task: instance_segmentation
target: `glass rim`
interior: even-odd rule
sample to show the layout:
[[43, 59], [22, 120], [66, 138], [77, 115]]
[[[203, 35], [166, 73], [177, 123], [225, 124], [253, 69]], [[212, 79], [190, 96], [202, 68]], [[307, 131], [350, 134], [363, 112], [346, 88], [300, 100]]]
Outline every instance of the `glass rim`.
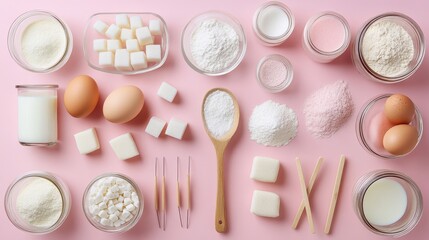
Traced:
[[59, 85], [57, 84], [24, 84], [20, 85], [15, 85], [15, 88], [20, 89], [55, 89], [59, 88]]

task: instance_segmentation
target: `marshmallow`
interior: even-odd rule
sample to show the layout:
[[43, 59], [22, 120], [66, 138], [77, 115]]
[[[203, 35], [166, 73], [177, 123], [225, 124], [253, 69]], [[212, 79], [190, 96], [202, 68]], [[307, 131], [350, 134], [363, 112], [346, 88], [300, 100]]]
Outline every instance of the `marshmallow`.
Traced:
[[136, 52], [140, 51], [140, 49], [139, 44], [137, 39], [128, 39], [130, 40], [126, 40], [126, 47], [127, 51], [132, 52]]
[[149, 28], [152, 35], [161, 35], [162, 28], [161, 21], [158, 19], [154, 19], [149, 21]]
[[117, 51], [116, 49], [115, 56], [114, 65], [117, 70], [122, 71], [132, 71], [132, 68], [130, 62], [130, 56], [129, 52], [125, 49], [118, 49]]
[[270, 217], [274, 218], [279, 216], [280, 201], [280, 197], [276, 194], [271, 192], [255, 190], [253, 194], [250, 211], [254, 214], [258, 216], [265, 217]]
[[107, 51], [107, 43], [106, 39], [95, 39], [93, 42], [93, 50], [97, 52], [103, 52]]
[[128, 40], [133, 39], [134, 39], [134, 34], [132, 30], [131, 29], [127, 29], [123, 28], [121, 31], [120, 39], [125, 42]]
[[75, 140], [78, 150], [81, 154], [88, 154], [97, 150], [101, 147], [100, 146], [97, 135], [96, 131], [93, 127], [89, 129], [85, 130], [78, 133], [74, 135]]
[[178, 119], [174, 118], [172, 118], [169, 122], [166, 130], [165, 133], [167, 135], [175, 138], [181, 140], [187, 127], [187, 123]]
[[268, 182], [272, 183], [276, 182], [279, 170], [280, 164], [278, 160], [276, 159], [265, 157], [255, 156], [257, 157], [254, 157], [251, 171], [250, 178], [259, 181], [264, 182]]
[[146, 45], [146, 51], [147, 61], [150, 62], [160, 62], [161, 60], [161, 46], [159, 45]]
[[153, 116], [149, 121], [148, 125], [146, 127], [145, 132], [154, 137], [158, 138], [163, 130], [166, 123], [164, 120], [157, 117]]
[[120, 40], [114, 39], [110, 39], [108, 40], [107, 41], [107, 51], [115, 52], [117, 50], [122, 48], [122, 45]]
[[129, 17], [130, 23], [130, 28], [134, 30], [138, 28], [143, 27], [143, 26], [140, 16], [131, 16]]
[[111, 24], [106, 31], [105, 34], [108, 38], [113, 39], [119, 39], [121, 31], [121, 30], [117, 25], [113, 24]]
[[114, 65], [114, 53], [110, 52], [100, 52], [99, 55], [99, 65], [102, 67], [113, 67]]
[[153, 39], [149, 29], [148, 27], [141, 27], [136, 29], [136, 36], [138, 40], [141, 47], [145, 46], [146, 45], [151, 44], [153, 43]]
[[113, 139], [109, 142], [113, 150], [118, 158], [122, 160], [126, 160], [134, 157], [139, 155], [139, 152], [131, 134], [130, 133], [126, 133], [126, 134], [121, 135]]
[[157, 95], [166, 100], [169, 102], [173, 102], [174, 99], [177, 93], [177, 89], [172, 86], [169, 84], [165, 82], [162, 82], [162, 83], [158, 90]]
[[128, 16], [125, 14], [119, 14], [117, 15], [116, 16], [116, 25], [121, 28], [129, 28], [130, 26], [130, 24]]
[[136, 52], [131, 52], [130, 55], [130, 61], [131, 65], [134, 70], [140, 70], [146, 68], [147, 68], [147, 62], [145, 53], [143, 51], [140, 51]]
[[99, 20], [95, 22], [93, 26], [94, 29], [101, 34], [105, 34], [108, 28], [108, 25], [102, 21], [100, 20]]

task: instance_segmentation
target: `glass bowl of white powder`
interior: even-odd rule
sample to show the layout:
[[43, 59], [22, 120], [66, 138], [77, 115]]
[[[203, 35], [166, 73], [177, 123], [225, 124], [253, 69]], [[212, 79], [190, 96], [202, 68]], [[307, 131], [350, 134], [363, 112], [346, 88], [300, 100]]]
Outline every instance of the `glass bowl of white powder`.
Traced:
[[425, 53], [425, 45], [423, 32], [415, 21], [402, 13], [390, 12], [374, 17], [365, 23], [358, 33], [353, 47], [352, 56], [353, 61], [357, 69], [365, 76], [373, 80], [384, 83], [397, 83], [405, 80], [415, 73], [422, 63]]
[[245, 35], [241, 24], [233, 17], [225, 13], [217, 11], [209, 11], [196, 16], [190, 20], [183, 30], [181, 40], [182, 44], [182, 53], [185, 60], [191, 68], [200, 73], [210, 76], [218, 76], [226, 74], [235, 69], [241, 62], [245, 54], [247, 45]]
[[9, 30], [8, 37], [8, 46], [10, 54], [15, 61], [22, 67], [27, 70], [40, 73], [47, 73], [55, 71], [61, 68], [69, 60], [73, 46], [73, 39], [71, 31], [63, 21], [52, 13], [44, 11], [34, 10], [25, 13], [21, 15], [14, 21]]
[[59, 178], [51, 173], [36, 171], [27, 173], [14, 180], [7, 190], [5, 196], [5, 208], [8, 218], [17, 228], [30, 233], [39, 234], [44, 234], [52, 232], [61, 226], [66, 219], [70, 211], [71, 205], [71, 197], [67, 185]]

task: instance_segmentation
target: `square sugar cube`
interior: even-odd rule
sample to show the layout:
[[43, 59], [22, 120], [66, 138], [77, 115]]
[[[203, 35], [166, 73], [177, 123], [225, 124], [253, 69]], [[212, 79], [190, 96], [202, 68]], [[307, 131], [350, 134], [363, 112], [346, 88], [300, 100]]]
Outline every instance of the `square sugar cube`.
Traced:
[[130, 52], [135, 52], [140, 51], [140, 49], [139, 44], [137, 39], [128, 39], [130, 40], [126, 40], [126, 49]]
[[105, 34], [108, 38], [113, 39], [119, 39], [121, 31], [121, 30], [117, 25], [113, 24], [111, 24], [106, 31]]
[[152, 116], [145, 130], [145, 132], [157, 138], [159, 137], [166, 123], [164, 120], [154, 116]]
[[146, 45], [146, 54], [148, 62], [160, 62], [161, 60], [161, 46], [159, 45]]
[[276, 193], [264, 191], [256, 190], [253, 193], [250, 212], [258, 216], [265, 217], [270, 217], [274, 218], [279, 216], [280, 204], [280, 198]]
[[109, 26], [104, 22], [100, 20], [98, 20], [94, 23], [93, 27], [95, 30], [101, 34], [105, 34]]
[[153, 43], [153, 39], [149, 29], [146, 25], [146, 27], [137, 28], [135, 33], [141, 47], [142, 47], [148, 44], [152, 44]]
[[169, 102], [173, 102], [174, 99], [177, 93], [177, 89], [172, 86], [169, 84], [165, 82], [162, 82], [162, 83], [158, 90], [157, 95], [166, 100]]
[[152, 35], [161, 35], [162, 31], [162, 27], [161, 22], [159, 19], [153, 19], [149, 21], [149, 28]]
[[114, 65], [114, 59], [115, 57], [113, 52], [100, 52], [99, 55], [99, 65], [103, 67], [113, 67]]
[[124, 28], [120, 30], [122, 31], [121, 32], [120, 39], [124, 42], [128, 40], [136, 38], [134, 36], [134, 34], [133, 30]]
[[107, 40], [105, 39], [95, 39], [93, 42], [93, 48], [95, 52], [103, 52], [107, 51]]
[[174, 118], [172, 118], [169, 122], [166, 130], [165, 133], [167, 135], [175, 138], [181, 140], [187, 127], [187, 123], [178, 119]]
[[130, 53], [125, 49], [117, 49], [115, 53], [115, 58], [114, 65], [117, 70], [122, 71], [132, 71], [132, 68], [130, 62]]
[[95, 128], [92, 128], [85, 130], [78, 133], [74, 134], [75, 142], [76, 140], [76, 145], [80, 154], [88, 154], [95, 151], [99, 149], [100, 147], [97, 135]]
[[265, 157], [255, 156], [253, 160], [253, 162], [250, 177], [252, 179], [263, 182], [268, 182], [272, 183], [276, 182], [279, 170], [280, 164], [278, 160], [276, 159]]
[[143, 27], [142, 21], [140, 17], [141, 16], [131, 16], [129, 17], [130, 23], [130, 28], [134, 30], [138, 28]]
[[135, 157], [139, 155], [139, 152], [131, 134], [130, 133], [126, 133], [124, 134], [119, 136], [109, 141], [110, 144], [117, 157], [121, 160], [126, 160]]
[[130, 23], [129, 20], [128, 15], [124, 14], [117, 14], [116, 17], [116, 25], [121, 28], [128, 28], [130, 27]]
[[108, 39], [107, 42], [107, 51], [115, 52], [117, 50], [122, 48], [122, 45], [120, 40], [114, 39]]
[[130, 59], [131, 65], [134, 70], [140, 70], [146, 68], [147, 68], [147, 62], [145, 53], [142, 51], [138, 51], [140, 52], [131, 52], [130, 55]]

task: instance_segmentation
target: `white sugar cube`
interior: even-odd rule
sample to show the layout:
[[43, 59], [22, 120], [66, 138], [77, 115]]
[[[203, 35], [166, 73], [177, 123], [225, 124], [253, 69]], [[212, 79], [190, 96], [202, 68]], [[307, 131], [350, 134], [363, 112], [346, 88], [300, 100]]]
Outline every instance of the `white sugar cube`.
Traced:
[[121, 213], [120, 219], [125, 221], [130, 215], [131, 217], [131, 213], [129, 211], [125, 210], [123, 210], [122, 215]]
[[167, 135], [175, 138], [181, 140], [187, 127], [187, 123], [178, 119], [174, 118], [172, 118], [169, 122], [166, 130], [165, 133]]
[[122, 48], [122, 45], [120, 40], [114, 39], [110, 39], [108, 40], [107, 41], [107, 51], [115, 52], [117, 50]]
[[113, 24], [111, 24], [106, 31], [105, 34], [108, 38], [113, 39], [119, 39], [121, 31], [121, 30], [117, 25]]
[[161, 35], [162, 28], [161, 21], [157, 19], [154, 19], [149, 21], [149, 28], [152, 35]]
[[128, 28], [130, 27], [130, 23], [129, 20], [128, 15], [124, 14], [120, 14], [116, 15], [116, 25], [121, 28]]
[[136, 38], [134, 36], [134, 34], [133, 30], [129, 29], [123, 28], [121, 31], [120, 39], [125, 42], [128, 40]]
[[75, 141], [79, 152], [82, 154], [88, 154], [95, 151], [99, 149], [100, 147], [96, 131], [93, 127], [89, 129], [85, 130], [78, 133], [74, 134]]
[[157, 95], [162, 98], [168, 101], [169, 102], [173, 102], [174, 99], [177, 93], [177, 89], [172, 86], [169, 84], [165, 82], [162, 82], [162, 83], [158, 90]]
[[258, 216], [266, 217], [270, 217], [274, 218], [279, 216], [280, 204], [280, 197], [276, 194], [272, 192], [262, 191], [258, 190], [254, 190], [253, 194], [250, 211], [254, 214]]
[[99, 65], [103, 67], [113, 67], [114, 65], [114, 53], [112, 52], [100, 52], [99, 55]]
[[126, 206], [126, 209], [130, 212], [134, 211], [136, 208], [133, 204], [130, 204]]
[[98, 215], [100, 218], [108, 218], [108, 212], [105, 210], [103, 210], [99, 212]]
[[166, 122], [164, 120], [154, 116], [152, 116], [145, 130], [145, 132], [157, 138], [159, 137], [161, 133], [165, 126]]
[[131, 71], [132, 69], [130, 62], [130, 53], [125, 49], [117, 49], [115, 55], [115, 60], [114, 65], [117, 70], [122, 71]]
[[132, 67], [135, 70], [140, 70], [146, 68], [147, 68], [147, 62], [145, 53], [142, 51], [138, 51], [140, 52], [131, 52], [130, 55], [130, 59]]
[[264, 182], [268, 182], [272, 183], [276, 182], [279, 170], [280, 164], [278, 160], [276, 159], [265, 157], [255, 156], [257, 157], [254, 157], [251, 171], [250, 178], [259, 181]]
[[140, 16], [131, 16], [129, 17], [130, 21], [130, 25], [131, 29], [135, 30], [136, 29], [142, 27], [143, 27], [143, 26]]
[[135, 33], [141, 47], [142, 47], [148, 44], [152, 44], [153, 43], [153, 39], [149, 29], [146, 25], [146, 27], [141, 27], [136, 29], [136, 33]]
[[160, 62], [161, 60], [161, 46], [159, 45], [146, 45], [146, 51], [147, 61], [150, 62]]
[[127, 51], [131, 52], [135, 52], [140, 51], [140, 49], [139, 44], [137, 39], [128, 39], [130, 40], [126, 40], [126, 47]]
[[131, 134], [130, 133], [126, 133], [126, 134], [121, 135], [113, 139], [109, 142], [112, 148], [116, 155], [119, 159], [124, 160], [132, 158], [139, 155], [139, 152]]
[[105, 34], [108, 28], [108, 25], [104, 22], [100, 20], [98, 20], [94, 23], [93, 27], [95, 30], [101, 34]]
[[106, 39], [95, 39], [93, 42], [93, 50], [97, 52], [103, 52], [107, 51], [107, 43]]
[[119, 219], [117, 215], [113, 214], [109, 216], [109, 220], [112, 222], [115, 222]]
[[101, 218], [100, 220], [100, 224], [104, 226], [110, 226], [112, 224], [110, 220], [107, 218]]

